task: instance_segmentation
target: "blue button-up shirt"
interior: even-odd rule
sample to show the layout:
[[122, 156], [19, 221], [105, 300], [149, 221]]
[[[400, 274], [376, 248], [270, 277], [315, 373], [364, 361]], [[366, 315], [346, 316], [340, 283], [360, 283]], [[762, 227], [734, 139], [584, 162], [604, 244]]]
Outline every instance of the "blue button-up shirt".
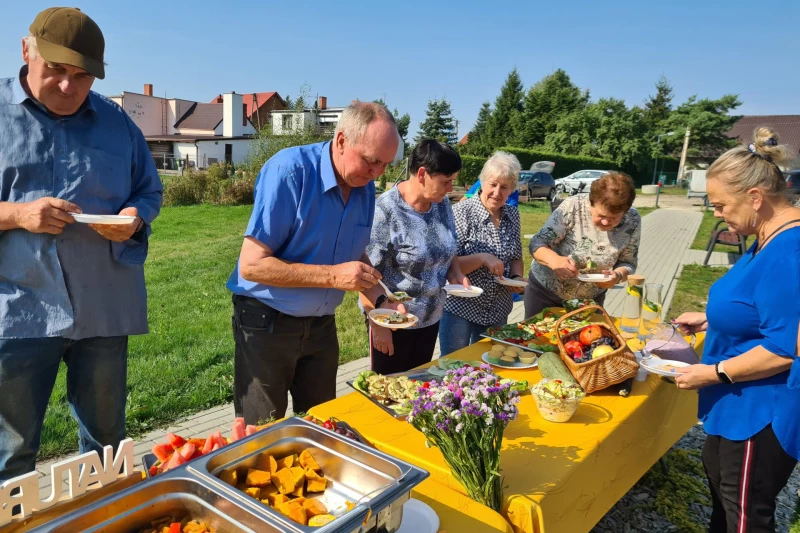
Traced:
[[18, 78], [0, 79], [0, 202], [24, 203], [51, 196], [75, 203], [87, 214], [116, 214], [125, 207], [136, 207], [148, 227], [129, 241], [117, 243], [105, 239], [85, 224], [75, 223], [66, 226], [60, 235], [30, 233], [23, 229], [0, 231], [0, 338], [63, 337], [73, 339], [147, 333], [147, 312], [143, 266], [146, 256], [149, 225], [159, 213], [163, 187], [142, 133], [118, 105], [92, 91], [75, 115], [57, 118], [23, 91]]
[[[334, 173], [329, 142], [283, 149], [266, 163], [259, 174], [256, 185], [254, 208], [245, 235], [254, 238], [268, 246], [276, 257], [291, 262], [319, 265], [333, 265], [358, 260], [363, 254], [369, 240], [375, 205], [375, 187], [373, 181], [363, 187], [353, 188], [345, 205]], [[332, 315], [344, 296], [344, 291], [324, 288], [281, 288], [251, 282], [241, 278], [238, 263], [226, 285], [233, 293], [256, 298], [279, 311], [293, 316], [304, 317]]]

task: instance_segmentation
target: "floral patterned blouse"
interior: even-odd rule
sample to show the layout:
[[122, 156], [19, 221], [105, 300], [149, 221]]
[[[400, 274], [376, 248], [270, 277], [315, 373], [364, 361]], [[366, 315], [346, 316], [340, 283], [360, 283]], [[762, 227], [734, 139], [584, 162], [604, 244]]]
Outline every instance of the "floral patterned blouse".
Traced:
[[[561, 256], [573, 258], [579, 270], [585, 269], [588, 259], [597, 264], [590, 271], [597, 272], [623, 267], [628, 269], [631, 274], [635, 272], [637, 266], [641, 232], [641, 217], [633, 207], [625, 214], [617, 227], [607, 232], [599, 230], [592, 221], [588, 195], [578, 195], [565, 199], [552, 214], [544, 225], [530, 241], [529, 248], [532, 255], [542, 246], [548, 247]], [[533, 278], [546, 288], [563, 299], [579, 298], [584, 299], [593, 298], [606, 290], [593, 283], [582, 283], [573, 278], [562, 280], [557, 277], [551, 269], [534, 261], [531, 266], [530, 273]]]

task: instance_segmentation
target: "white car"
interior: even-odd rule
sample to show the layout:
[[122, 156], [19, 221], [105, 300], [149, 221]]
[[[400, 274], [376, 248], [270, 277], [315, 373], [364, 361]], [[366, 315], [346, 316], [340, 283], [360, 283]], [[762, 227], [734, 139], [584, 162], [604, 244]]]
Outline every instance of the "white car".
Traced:
[[556, 188], [560, 190], [560, 192], [568, 192], [573, 189], [577, 189], [583, 182], [583, 192], [588, 192], [592, 182], [600, 178], [609, 171], [604, 170], [581, 170], [563, 178], [555, 179]]

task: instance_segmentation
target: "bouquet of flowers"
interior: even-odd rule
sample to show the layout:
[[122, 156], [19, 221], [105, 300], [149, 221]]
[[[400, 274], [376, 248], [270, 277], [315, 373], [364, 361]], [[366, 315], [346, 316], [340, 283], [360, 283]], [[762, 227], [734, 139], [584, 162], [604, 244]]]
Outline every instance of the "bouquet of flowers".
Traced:
[[427, 388], [420, 388], [418, 398], [412, 401], [412, 411], [407, 420], [417, 429], [424, 433], [428, 444], [439, 448], [456, 478], [466, 489], [471, 498], [499, 512], [502, 506], [501, 489], [501, 478], [499, 464], [503, 433], [508, 423], [517, 417], [518, 392], [512, 388], [513, 383], [493, 374], [489, 365], [481, 365], [480, 368], [465, 367], [447, 371], [441, 382], [431, 381]]

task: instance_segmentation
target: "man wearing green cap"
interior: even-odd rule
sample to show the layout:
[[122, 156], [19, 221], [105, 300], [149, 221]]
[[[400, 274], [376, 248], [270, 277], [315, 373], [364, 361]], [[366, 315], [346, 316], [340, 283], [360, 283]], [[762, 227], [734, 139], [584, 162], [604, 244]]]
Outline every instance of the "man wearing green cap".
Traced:
[[[117, 445], [124, 437], [128, 335], [147, 333], [146, 295], [143, 270], [151, 224], [161, 207], [162, 186], [142, 133], [118, 105], [90, 90], [96, 78], [104, 79], [104, 37], [93, 20], [76, 8], [50, 8], [38, 14], [22, 44], [23, 66], [15, 78], [0, 79], [0, 481], [34, 470], [45, 412], [61, 361], [67, 364], [67, 399], [79, 426], [80, 451], [101, 450], [104, 445]], [[112, 225], [83, 224], [77, 215], [127, 215], [127, 221], [111, 219]]]

